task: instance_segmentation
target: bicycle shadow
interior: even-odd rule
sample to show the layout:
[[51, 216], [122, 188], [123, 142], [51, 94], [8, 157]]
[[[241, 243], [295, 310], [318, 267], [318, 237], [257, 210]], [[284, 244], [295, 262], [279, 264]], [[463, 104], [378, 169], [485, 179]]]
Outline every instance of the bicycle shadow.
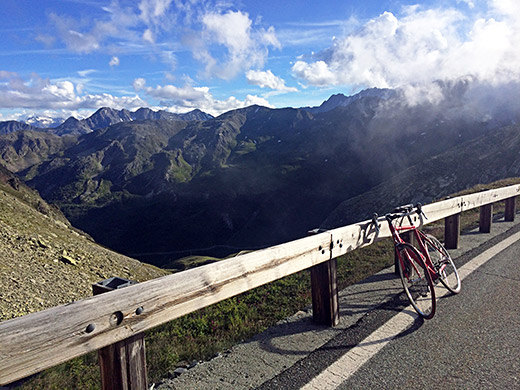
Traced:
[[[263, 351], [274, 354], [306, 356], [318, 350], [326, 348], [347, 351], [357, 345], [361, 346], [387, 342], [389, 338], [383, 338], [379, 340], [370, 342], [369, 344], [349, 343], [338, 346], [327, 346], [338, 336], [352, 328], [356, 328], [367, 325], [363, 323], [367, 314], [376, 310], [386, 312], [390, 319], [394, 314], [403, 313], [410, 316], [414, 319], [414, 324], [411, 328], [405, 330], [402, 335], [407, 335], [416, 330], [422, 325], [423, 321], [413, 309], [408, 309], [408, 299], [400, 292], [387, 302], [380, 305], [356, 303], [340, 306], [340, 318], [356, 317], [357, 319], [352, 324], [340, 326], [333, 328], [327, 326], [315, 324], [312, 320], [311, 310], [304, 316], [295, 320], [290, 320], [273, 328], [269, 329], [253, 338], [250, 342], [256, 342]], [[309, 342], [308, 338], [315, 339], [328, 339], [324, 342]], [[418, 321], [418, 326], [414, 325]]]

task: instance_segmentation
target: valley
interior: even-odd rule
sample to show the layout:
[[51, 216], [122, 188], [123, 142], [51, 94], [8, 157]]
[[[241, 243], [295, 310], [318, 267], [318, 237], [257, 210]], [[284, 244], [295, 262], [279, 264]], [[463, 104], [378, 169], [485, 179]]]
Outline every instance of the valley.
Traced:
[[[483, 107], [470, 105], [474, 86], [466, 83], [443, 85], [445, 98], [441, 103], [408, 104], [398, 90], [366, 90], [354, 96], [335, 95], [318, 107], [272, 109], [256, 106], [230, 111], [215, 118], [209, 116], [183, 120], [162, 119], [126, 120], [83, 134], [58, 135], [53, 132], [17, 131], [0, 137], [0, 162], [38, 191], [46, 201], [58, 205], [73, 225], [87, 232], [98, 242], [119, 252], [158, 266], [174, 267], [176, 259], [194, 255], [223, 257], [241, 250], [257, 249], [305, 236], [310, 229], [354, 222], [373, 212], [405, 202], [426, 202], [465, 187], [517, 175], [515, 149], [517, 128], [513, 126], [498, 130], [517, 119], [515, 107], [500, 107], [499, 117], [494, 106]], [[117, 111], [101, 109], [82, 123], [101, 123]], [[511, 152], [506, 155], [497, 139], [504, 139]], [[461, 112], [460, 107], [465, 104], [470, 107]], [[477, 163], [483, 168], [472, 171]]]

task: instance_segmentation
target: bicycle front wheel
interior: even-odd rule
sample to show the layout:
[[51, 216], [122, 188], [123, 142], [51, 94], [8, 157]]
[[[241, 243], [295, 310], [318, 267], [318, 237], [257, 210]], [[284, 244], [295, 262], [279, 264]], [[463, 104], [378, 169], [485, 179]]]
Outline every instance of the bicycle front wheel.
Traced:
[[434, 267], [436, 271], [439, 275], [439, 279], [446, 288], [451, 292], [455, 294], [459, 293], [461, 289], [461, 283], [459, 275], [455, 265], [449, 253], [441, 243], [434, 236], [427, 234], [425, 240], [425, 244]]
[[426, 319], [430, 319], [435, 315], [436, 304], [435, 291], [430, 273], [427, 270], [424, 261], [418, 251], [410, 244], [405, 243], [395, 247], [398, 255], [399, 271], [404, 290], [411, 304], [419, 315]]

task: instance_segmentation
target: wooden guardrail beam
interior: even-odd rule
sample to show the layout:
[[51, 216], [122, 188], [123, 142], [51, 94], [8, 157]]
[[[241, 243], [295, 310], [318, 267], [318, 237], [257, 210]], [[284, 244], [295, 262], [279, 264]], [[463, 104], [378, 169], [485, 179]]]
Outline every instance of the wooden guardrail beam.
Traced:
[[[170, 275], [109, 292], [65, 305], [34, 313], [0, 323], [0, 385], [12, 382], [64, 362], [73, 358], [125, 339], [166, 322], [259, 286], [311, 267], [331, 258], [330, 252], [331, 236], [328, 232], [235, 257], [201, 267]], [[122, 319], [119, 324], [111, 319], [122, 314]]]
[[[246, 291], [335, 258], [350, 251], [371, 244], [375, 241], [390, 236], [388, 225], [383, 222], [378, 235], [369, 220], [287, 243], [168, 276], [145, 282], [65, 305], [20, 317], [0, 323], [0, 385], [15, 381], [83, 354], [130, 337], [166, 322]], [[415, 216], [414, 222], [417, 226], [427, 224], [473, 208], [514, 197], [520, 193], [520, 184], [446, 200], [422, 206], [427, 219]], [[123, 319], [113, 322], [114, 315]]]

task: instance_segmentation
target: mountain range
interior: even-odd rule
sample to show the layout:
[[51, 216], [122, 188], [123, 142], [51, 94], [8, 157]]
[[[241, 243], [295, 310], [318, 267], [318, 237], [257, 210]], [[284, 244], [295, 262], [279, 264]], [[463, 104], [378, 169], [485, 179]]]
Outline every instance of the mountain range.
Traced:
[[[453, 192], [458, 183], [470, 185], [516, 175], [514, 155], [520, 147], [512, 136], [519, 128], [509, 125], [518, 121], [517, 100], [511, 99], [511, 104], [494, 105], [476, 93], [482, 90], [467, 82], [439, 85], [444, 97], [441, 101], [426, 100], [412, 105], [402, 91], [371, 89], [350, 97], [335, 95], [318, 107], [272, 109], [256, 106], [230, 111], [215, 118], [123, 120], [126, 111], [99, 110], [95, 120], [81, 122], [91, 130], [82, 134], [23, 130], [0, 136], [0, 163], [14, 171], [48, 201], [57, 204], [74, 225], [86, 231], [102, 244], [145, 261], [159, 265], [169, 264], [177, 258], [194, 253], [224, 255], [244, 249], [267, 246], [304, 236], [308, 230], [320, 226], [331, 226], [358, 218], [366, 212], [396, 204], [405, 199], [427, 201], [446, 191]], [[487, 174], [458, 175], [456, 167], [476, 165], [494, 158], [507, 169], [479, 169]], [[503, 145], [509, 152], [500, 152], [489, 142], [501, 132], [509, 133], [512, 141]], [[379, 196], [387, 203], [376, 202]], [[115, 118], [121, 120], [107, 126]]]
[[106, 107], [103, 107], [87, 118], [79, 120], [73, 117], [61, 121], [46, 117], [40, 118], [34, 116], [29, 118], [24, 122], [14, 121], [8, 121], [0, 122], [0, 135], [22, 130], [42, 131], [60, 136], [67, 135], [82, 135], [121, 122], [128, 122], [138, 120], [159, 120], [186, 121], [207, 120], [213, 118], [213, 116], [196, 109], [187, 113], [179, 114], [171, 113], [164, 110], [154, 111], [148, 108], [140, 108], [133, 112], [124, 109], [118, 110]]

